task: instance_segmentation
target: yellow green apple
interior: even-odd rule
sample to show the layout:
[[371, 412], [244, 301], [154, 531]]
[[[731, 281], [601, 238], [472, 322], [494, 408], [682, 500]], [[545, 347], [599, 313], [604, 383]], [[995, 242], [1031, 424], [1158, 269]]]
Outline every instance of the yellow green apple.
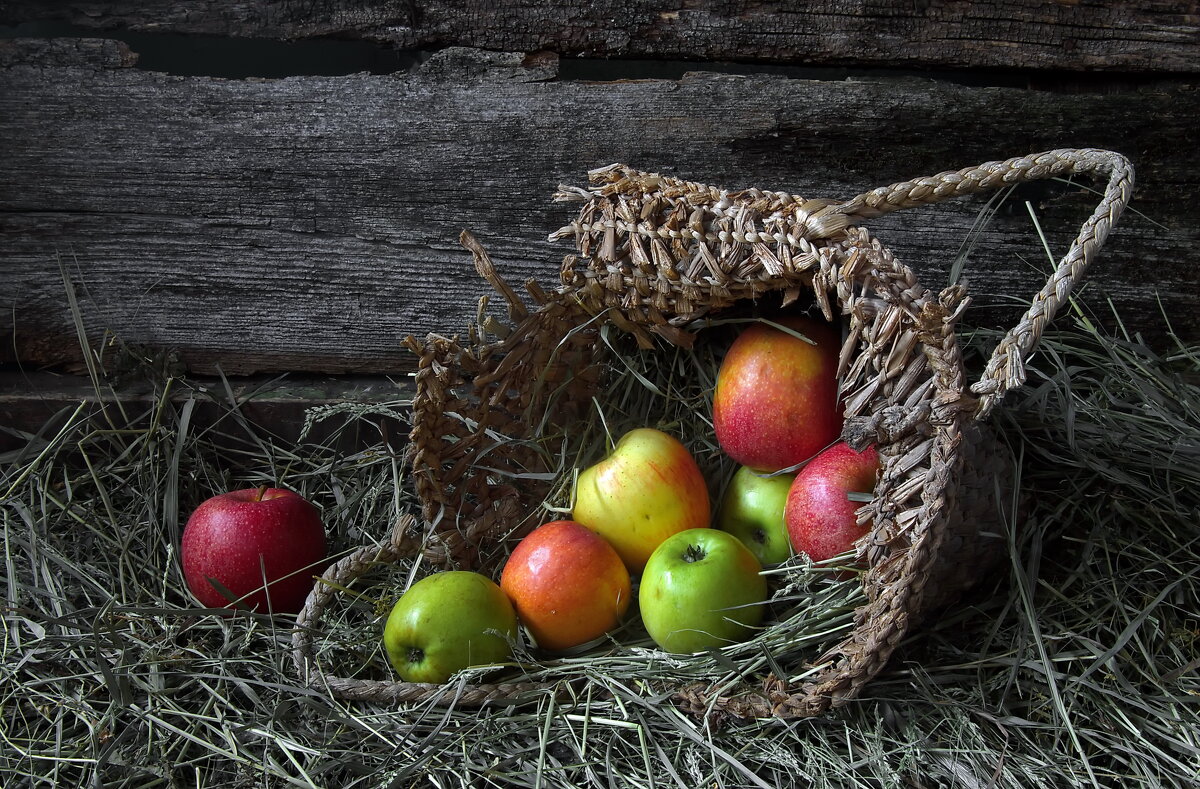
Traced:
[[631, 573], [639, 573], [655, 549], [668, 537], [687, 529], [708, 527], [711, 521], [710, 502], [706, 482], [693, 457], [684, 445], [671, 435], [653, 428], [637, 428], [621, 437], [610, 454], [578, 475], [572, 518], [600, 535], [613, 546]]
[[410, 586], [395, 604], [385, 624], [383, 641], [390, 662], [405, 682], [442, 683], [455, 673], [465, 668], [502, 662], [511, 657], [511, 644], [518, 636], [516, 615], [508, 598], [494, 582], [481, 574], [465, 571], [446, 571], [425, 577]]
[[792, 548], [784, 521], [784, 510], [795, 474], [763, 475], [746, 466], [741, 466], [733, 475], [725, 492], [715, 520], [715, 527], [737, 536], [763, 565], [777, 564], [786, 560], [792, 555]]
[[660, 545], [647, 563], [639, 588], [639, 604], [643, 623], [649, 635], [663, 650], [675, 653], [691, 653], [745, 640], [762, 620], [767, 596], [767, 584], [757, 558], [734, 535], [715, 529], [694, 529], [675, 534]]
[[802, 316], [779, 317], [775, 322], [803, 335], [804, 339], [765, 323], [750, 324], [731, 344], [718, 371], [713, 403], [714, 430], [720, 447], [737, 463], [768, 472], [788, 468], [808, 460], [839, 437], [843, 422], [836, 378], [841, 337], [832, 324]]

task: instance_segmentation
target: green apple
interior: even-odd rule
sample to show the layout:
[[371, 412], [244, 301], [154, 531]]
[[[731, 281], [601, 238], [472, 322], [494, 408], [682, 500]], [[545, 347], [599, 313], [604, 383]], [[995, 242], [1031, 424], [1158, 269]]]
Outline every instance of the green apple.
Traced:
[[661, 431], [650, 428], [641, 428], [625, 433], [608, 456], [578, 475], [572, 519], [599, 534], [613, 546], [632, 575], [640, 572], [653, 551], [668, 537], [684, 530], [709, 526], [711, 520], [710, 503], [706, 482], [692, 455], [680, 441]]
[[713, 529], [693, 529], [674, 534], [657, 548], [645, 567], [639, 592], [639, 605], [644, 626], [651, 637], [663, 650], [675, 653], [690, 653], [745, 640], [762, 620], [767, 596], [767, 584], [756, 556], [730, 533]]
[[763, 475], [746, 466], [741, 466], [734, 474], [724, 495], [715, 523], [716, 527], [737, 536], [764, 565], [777, 564], [786, 560], [792, 555], [792, 549], [784, 519], [784, 511], [795, 474]]
[[395, 604], [385, 625], [383, 641], [389, 660], [405, 682], [442, 683], [462, 668], [501, 662], [511, 657], [510, 643], [517, 639], [517, 621], [515, 612], [508, 598], [497, 584], [481, 574], [465, 571], [447, 571], [428, 576], [413, 584]]

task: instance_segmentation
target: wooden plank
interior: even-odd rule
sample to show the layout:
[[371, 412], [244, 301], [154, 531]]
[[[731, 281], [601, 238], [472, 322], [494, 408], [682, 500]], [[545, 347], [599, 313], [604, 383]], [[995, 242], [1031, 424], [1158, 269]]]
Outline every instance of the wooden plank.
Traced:
[[[89, 377], [46, 373], [0, 372], [0, 452], [18, 453], [0, 457], [0, 464], [19, 461], [19, 452], [37, 452], [42, 445], [34, 436], [49, 440], [71, 419], [90, 419], [96, 428], [147, 428], [165, 405], [178, 414], [188, 400], [194, 400], [189, 416], [192, 435], [207, 434], [209, 439], [226, 445], [257, 440], [276, 440], [288, 445], [301, 441], [332, 443], [349, 451], [383, 444], [398, 449], [407, 442], [408, 424], [405, 415], [414, 390], [409, 377], [389, 378], [360, 376], [348, 378], [300, 376], [219, 379], [190, 377], [171, 381], [160, 371], [139, 370], [137, 376], [113, 376], [96, 386]], [[321, 408], [340, 408], [345, 404], [361, 405], [362, 418], [354, 419], [340, 412], [320, 420]], [[306, 431], [306, 418], [312, 408], [313, 421]]]
[[356, 36], [401, 47], [434, 49], [453, 45], [528, 52], [544, 49], [571, 56], [775, 61], [806, 64], [952, 68], [979, 67], [1194, 73], [1200, 72], [1200, 21], [1191, 2], [1111, 2], [1096, 0], [906, 3], [824, 0], [808, 3], [721, 2], [709, 3], [602, 0], [580, 4], [549, 2], [496, 3], [477, 0], [381, 0], [351, 4], [322, 0], [263, 0], [230, 4], [216, 0], [183, 0], [45, 3], [41, 0], [11, 0], [0, 6], [0, 24], [56, 20], [103, 30], [121, 29], [289, 39], [323, 36]]
[[9, 67], [19, 65], [39, 66], [46, 63], [62, 65], [71, 64], [102, 66], [115, 68], [132, 67], [138, 58], [123, 42], [101, 39], [73, 38], [40, 39], [32, 38], [6, 43], [0, 42], [0, 67]]
[[[1181, 335], [1196, 337], [1198, 304], [1195, 252], [1200, 240], [1194, 209], [1185, 199], [1200, 187], [1200, 147], [1195, 144], [1200, 95], [1188, 86], [1165, 84], [1122, 93], [1067, 95], [916, 80], [837, 82], [692, 74], [682, 79], [601, 83], [549, 81], [553, 62], [449, 49], [410, 75], [238, 80], [175, 77], [123, 68], [75, 49], [65, 62], [15, 63], [0, 70], [0, 148], [6, 152], [0, 199], [4, 262], [0, 270], [0, 363], [76, 368], [81, 357], [65, 288], [73, 288], [93, 344], [104, 344], [107, 331], [131, 344], [178, 351], [192, 372], [239, 374], [286, 371], [369, 374], [409, 370], [413, 361], [398, 345], [405, 334], [458, 333], [487, 289], [456, 242], [460, 229], [473, 229], [514, 284], [531, 277], [552, 288], [565, 247], [545, 239], [571, 215], [548, 197], [559, 182], [582, 183], [584, 170], [617, 161], [728, 186], [759, 185], [816, 197], [844, 198], [881, 184], [1021, 153], [1070, 146], [1110, 147], [1130, 154], [1140, 170], [1136, 205], [1113, 237], [1091, 292], [1114, 299], [1131, 327], [1161, 332], [1164, 307]], [[1031, 199], [1054, 251], [1061, 254], [1094, 198], [1078, 188], [1058, 194], [1027, 190], [976, 237], [968, 272], [979, 306], [973, 319], [1004, 327], [1016, 316], [1015, 302], [1042, 285], [1048, 263], [1020, 199]], [[934, 287], [943, 282], [983, 203], [966, 201], [882, 218], [871, 226]]]

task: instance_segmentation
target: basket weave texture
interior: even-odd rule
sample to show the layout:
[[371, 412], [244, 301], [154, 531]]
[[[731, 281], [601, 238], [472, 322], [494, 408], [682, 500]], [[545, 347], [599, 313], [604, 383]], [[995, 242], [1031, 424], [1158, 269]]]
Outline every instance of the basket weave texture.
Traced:
[[[436, 567], [478, 569], [495, 577], [515, 542], [543, 521], [553, 465], [545, 440], [584, 418], [604, 385], [605, 349], [598, 332], [605, 323], [629, 333], [647, 351], [664, 342], [689, 347], [702, 320], [765, 294], [781, 294], [783, 303], [810, 298], [829, 319], [844, 320], [849, 330], [841, 352], [839, 376], [845, 404], [844, 439], [857, 448], [875, 444], [883, 467], [872, 501], [859, 512], [874, 525], [859, 546], [865, 597], [849, 635], [805, 666], [787, 669], [805, 679], [792, 683], [774, 674], [720, 688], [696, 682], [668, 689], [679, 704], [696, 713], [792, 718], [821, 714], [856, 696], [922, 618], [970, 586], [1004, 550], [1007, 462], [983, 421], [1007, 391], [1024, 383], [1024, 361], [1099, 249], [1130, 197], [1134, 172], [1120, 154], [1094, 149], [1049, 151], [881, 187], [841, 203], [755, 189], [732, 191], [614, 165], [590, 172], [588, 189], [561, 187], [556, 199], [582, 203], [577, 218], [550, 238], [573, 240], [577, 251], [564, 259], [560, 287], [550, 292], [527, 282], [531, 310], [501, 278], [478, 241], [464, 233], [479, 272], [507, 302], [508, 321], [489, 316], [484, 303], [465, 341], [435, 336], [405, 342], [419, 356], [410, 450], [412, 477], [421, 506], [421, 522], [404, 518], [386, 545], [365, 547], [330, 568], [310, 597], [294, 633], [296, 664], [307, 681], [342, 697], [393, 703], [445, 700], [468, 706], [555, 690], [551, 684], [524, 682], [445, 686], [342, 678], [324, 672], [312, 644], [322, 613], [341, 587], [377, 566], [419, 553]], [[1024, 316], [999, 344], [978, 381], [968, 384], [955, 327], [970, 299], [961, 285], [931, 292], [859, 223], [888, 212], [1032, 180], [1080, 175], [1108, 180], [1101, 202]]]

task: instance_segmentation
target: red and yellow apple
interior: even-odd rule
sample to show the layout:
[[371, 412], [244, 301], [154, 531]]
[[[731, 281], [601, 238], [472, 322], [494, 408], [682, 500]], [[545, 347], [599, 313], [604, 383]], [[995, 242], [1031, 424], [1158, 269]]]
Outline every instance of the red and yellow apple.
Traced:
[[713, 404], [714, 429], [721, 448], [738, 463], [769, 473], [804, 462], [838, 439], [843, 424], [836, 377], [841, 339], [832, 324], [801, 316], [780, 317], [776, 322], [806, 337], [809, 341], [764, 323], [754, 323], [743, 331], [732, 343], [718, 371]]
[[[187, 522], [182, 536], [181, 557], [185, 581], [190, 591], [202, 605], [212, 608], [234, 605], [264, 612], [295, 613], [300, 611], [326, 559], [326, 537], [319, 513], [313, 505], [293, 490], [264, 487], [227, 492], [208, 499], [195, 510]], [[221, 587], [234, 597], [233, 602], [222, 592]]]
[[715, 526], [736, 536], [765, 565], [777, 564], [786, 560], [793, 554], [784, 519], [784, 509], [795, 474], [763, 475], [746, 466], [741, 466], [734, 474], [725, 492], [715, 520]]
[[851, 493], [873, 494], [880, 466], [878, 454], [872, 446], [858, 453], [842, 441], [821, 453], [801, 469], [789, 490], [784, 516], [793, 549], [807, 555], [814, 561], [823, 561], [848, 551], [870, 530], [870, 524], [858, 525], [857, 512], [863, 504], [850, 498]]
[[600, 535], [613, 546], [631, 573], [640, 572], [653, 551], [669, 536], [687, 529], [709, 527], [711, 518], [710, 503], [706, 482], [693, 457], [684, 445], [668, 434], [652, 428], [639, 428], [624, 434], [607, 457], [580, 473], [576, 485], [572, 518]]
[[643, 623], [649, 635], [666, 652], [691, 653], [745, 640], [762, 620], [767, 596], [767, 585], [757, 558], [734, 535], [715, 529], [694, 529], [675, 534], [660, 545], [647, 564], [639, 587], [639, 605]]
[[503, 662], [511, 656], [511, 645], [518, 637], [516, 614], [508, 598], [494, 582], [481, 574], [465, 571], [448, 571], [430, 575], [411, 585], [394, 605], [385, 624], [383, 642], [390, 662], [405, 682], [442, 683], [464, 668]]
[[513, 604], [519, 619], [541, 648], [554, 651], [565, 650], [598, 638], [617, 626], [632, 600], [631, 579], [623, 562], [613, 547], [593, 531], [575, 521], [555, 521], [539, 527], [519, 542], [502, 569], [500, 585]]

